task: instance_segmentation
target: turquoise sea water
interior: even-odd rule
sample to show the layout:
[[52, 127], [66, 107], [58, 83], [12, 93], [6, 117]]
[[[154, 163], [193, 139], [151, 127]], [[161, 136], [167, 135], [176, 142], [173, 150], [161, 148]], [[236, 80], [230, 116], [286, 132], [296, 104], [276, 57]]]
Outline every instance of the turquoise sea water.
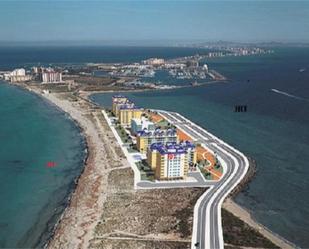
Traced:
[[[64, 114], [32, 93], [20, 89], [0, 82], [0, 139], [1, 143], [0, 152], [0, 196], [1, 200], [0, 211], [0, 248], [29, 247], [41, 247], [49, 236], [54, 224], [66, 205], [68, 195], [74, 187], [74, 180], [81, 172], [85, 155], [84, 149], [85, 145], [79, 131], [73, 122]], [[47, 167], [48, 162], [54, 162], [56, 167]]]
[[[52, 229], [67, 203], [67, 198], [74, 188], [74, 180], [81, 174], [85, 153], [85, 145], [77, 127], [67, 116], [35, 95], [12, 86], [0, 82], [0, 139], [1, 143], [0, 154], [0, 248], [33, 247], [42, 247], [51, 234]], [[68, 63], [77, 64], [88, 62], [131, 62], [157, 56], [167, 58], [190, 55], [203, 50], [186, 48], [136, 47], [7, 47], [0, 47], [0, 70], [9, 70], [20, 67], [28, 68], [32, 65], [64, 64]], [[51, 168], [47, 167], [48, 162], [56, 163], [56, 166]]]
[[[186, 88], [174, 90], [126, 94], [140, 106], [177, 111], [204, 127], [257, 161], [257, 174], [255, 178], [243, 192], [237, 196], [236, 201], [253, 212], [255, 218], [267, 227], [291, 241], [304, 248], [309, 248], [309, 197], [308, 193], [309, 181], [309, 73], [309, 48], [286, 48], [284, 49], [276, 49], [276, 54], [252, 57], [234, 57], [209, 60], [208, 64], [229, 78], [229, 83], [193, 88]], [[114, 94], [96, 94], [90, 98], [104, 106], [110, 106], [111, 96]], [[248, 105], [248, 113], [233, 113], [234, 105]], [[270, 89], [276, 89], [286, 94], [276, 93]], [[300, 69], [307, 69], [301, 73]]]
[[[251, 57], [233, 57], [208, 60], [210, 66], [222, 73], [230, 79], [230, 83], [168, 91], [127, 94], [140, 106], [173, 110], [181, 113], [212, 132], [256, 160], [258, 168], [257, 176], [237, 198], [237, 202], [251, 210], [258, 221], [305, 249], [309, 247], [309, 197], [308, 193], [309, 179], [309, 55], [309, 48], [275, 48], [275, 54]], [[83, 141], [76, 126], [62, 113], [36, 96], [9, 85], [0, 83], [0, 139], [1, 143], [0, 156], [0, 247], [29, 247], [43, 244], [66, 202], [66, 198], [74, 186], [74, 178], [78, 176], [82, 169], [83, 151]], [[168, 58], [193, 54], [203, 50], [179, 48], [127, 48], [107, 47], [87, 48], [83, 47], [67, 48], [30, 48], [0, 48], [0, 70], [42, 63], [68, 63], [137, 61], [151, 57], [163, 57]], [[93, 95], [94, 100], [103, 105], [110, 105], [111, 95]], [[248, 105], [248, 113], [233, 113], [234, 105]], [[57, 162], [56, 168], [45, 167], [48, 162]], [[271, 90], [278, 89], [281, 94]]]

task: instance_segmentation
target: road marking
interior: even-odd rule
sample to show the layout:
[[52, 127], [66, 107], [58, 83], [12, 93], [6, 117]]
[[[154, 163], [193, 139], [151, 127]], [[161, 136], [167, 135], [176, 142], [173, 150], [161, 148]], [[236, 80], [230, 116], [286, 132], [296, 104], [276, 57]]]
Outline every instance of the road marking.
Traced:
[[[220, 185], [207, 204], [206, 211], [206, 216], [205, 245], [207, 244], [206, 248], [210, 248], [210, 226], [209, 222], [210, 208], [216, 200], [217, 202], [217, 218], [218, 230], [217, 237], [218, 235], [219, 248], [223, 248], [224, 245], [222, 228], [221, 209], [222, 204], [227, 195], [234, 189], [243, 178], [246, 173], [248, 169], [249, 165], [248, 159], [240, 152], [231, 146], [227, 144], [204, 129], [196, 125], [179, 114], [173, 114], [186, 121], [185, 122], [181, 121], [176, 117], [171, 114], [164, 115], [167, 112], [163, 111], [163, 115], [167, 120], [175, 119], [180, 127], [182, 125], [198, 136], [192, 136], [196, 140], [200, 140], [200, 138], [207, 140], [211, 139], [207, 142], [211, 142], [213, 146], [220, 150], [224, 154], [232, 159], [234, 163], [234, 167], [232, 172], [228, 179], [224, 183]], [[202, 200], [211, 192], [213, 188], [210, 188], [200, 197], [195, 206], [194, 211], [194, 215], [193, 230], [191, 248], [195, 248], [195, 241], [197, 237], [197, 230], [199, 224], [200, 232], [202, 231], [201, 227], [203, 223], [198, 224], [198, 220], [199, 210]], [[234, 178], [239, 172], [238, 170], [241, 165], [244, 167], [243, 171], [233, 184]], [[218, 202], [217, 199], [218, 197], [230, 182], [232, 184], [225, 192], [219, 200]], [[233, 155], [225, 149], [220, 147], [220, 145], [226, 147], [236, 154]], [[219, 160], [223, 160], [220, 163], [226, 166], [224, 167], [228, 167], [225, 161], [219, 156]], [[212, 239], [216, 247], [216, 239], [215, 237], [216, 233], [214, 232], [214, 236]], [[215, 222], [212, 223], [212, 229], [215, 230]], [[180, 128], [192, 137], [183, 127]], [[200, 234], [200, 239], [204, 238]], [[212, 219], [215, 221], [215, 217]], [[239, 156], [242, 160], [238, 158]], [[241, 164], [244, 162], [244, 165]], [[199, 133], [202, 132], [203, 134]], [[203, 135], [206, 134], [207, 136]]]

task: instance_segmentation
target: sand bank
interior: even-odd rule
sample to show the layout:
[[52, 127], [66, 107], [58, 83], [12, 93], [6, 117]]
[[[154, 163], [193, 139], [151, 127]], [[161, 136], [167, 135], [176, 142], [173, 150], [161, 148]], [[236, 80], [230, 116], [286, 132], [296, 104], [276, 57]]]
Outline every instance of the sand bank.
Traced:
[[[85, 165], [85, 169], [79, 180], [78, 184], [69, 205], [62, 216], [61, 220], [57, 226], [55, 233], [52, 239], [48, 244], [48, 248], [88, 248], [94, 229], [101, 217], [103, 210], [103, 206], [107, 196], [106, 190], [108, 183], [108, 173], [116, 167], [128, 167], [126, 160], [123, 156], [119, 155], [119, 148], [116, 142], [110, 143], [114, 138], [112, 133], [106, 124], [102, 124], [103, 120], [99, 119], [100, 111], [95, 109], [91, 103], [82, 98], [78, 98], [78, 101], [71, 101], [62, 94], [57, 93], [43, 94], [38, 90], [32, 89], [36, 93], [41, 95], [45, 98], [70, 115], [79, 125], [83, 130], [89, 149], [89, 155]], [[256, 229], [275, 244], [282, 248], [293, 248], [293, 246], [258, 223], [251, 217], [250, 213], [238, 205], [230, 199], [227, 199], [224, 204], [224, 208], [231, 212], [252, 227]], [[81, 95], [87, 98], [88, 94]]]
[[76, 189], [72, 195], [70, 205], [66, 208], [55, 230], [53, 237], [48, 243], [47, 248], [88, 248], [89, 242], [92, 236], [94, 229], [102, 214], [103, 206], [106, 196], [105, 190], [108, 184], [107, 177], [110, 171], [117, 167], [128, 167], [123, 158], [117, 149], [117, 143], [111, 143], [112, 132], [106, 125], [102, 124], [103, 120], [99, 118], [101, 112], [97, 110], [87, 102], [81, 99], [77, 101], [71, 101], [62, 94], [56, 93], [43, 94], [38, 90], [31, 88], [32, 91], [42, 96], [62, 110], [70, 115], [72, 119], [76, 121], [82, 129], [88, 145], [88, 157], [85, 163], [85, 167], [83, 172], [79, 179]]

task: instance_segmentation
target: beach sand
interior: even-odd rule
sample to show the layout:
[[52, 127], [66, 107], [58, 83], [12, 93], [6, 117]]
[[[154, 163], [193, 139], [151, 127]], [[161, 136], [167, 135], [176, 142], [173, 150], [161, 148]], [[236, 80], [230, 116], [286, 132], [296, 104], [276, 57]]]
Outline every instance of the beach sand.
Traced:
[[[70, 115], [79, 125], [82, 129], [87, 142], [89, 155], [83, 172], [79, 180], [75, 191], [72, 196], [70, 204], [66, 209], [56, 227], [53, 237], [48, 243], [47, 248], [88, 248], [95, 228], [99, 221], [102, 215], [104, 203], [107, 197], [108, 179], [108, 175], [113, 169], [129, 168], [128, 164], [117, 143], [105, 121], [100, 118], [101, 113], [99, 109], [95, 109], [95, 106], [82, 98], [78, 98], [78, 101], [70, 101], [64, 94], [56, 93], [42, 94], [40, 90], [33, 88], [31, 90], [42, 96], [62, 110]], [[282, 248], [292, 248], [294, 247], [256, 222], [247, 211], [238, 205], [232, 199], [228, 198], [224, 203], [223, 207], [257, 230], [275, 244]], [[88, 93], [83, 96], [88, 98]]]
[[[48, 244], [47, 248], [88, 248], [93, 231], [102, 214], [104, 201], [106, 197], [105, 190], [108, 184], [107, 177], [110, 171], [112, 171], [115, 167], [120, 168], [125, 168], [129, 167], [123, 155], [120, 154], [120, 149], [117, 144], [110, 141], [113, 137], [111, 130], [109, 130], [107, 124], [102, 124], [103, 120], [98, 117], [102, 116], [100, 111], [93, 108], [88, 102], [81, 100], [74, 102], [70, 101], [60, 94], [55, 93], [43, 94], [36, 90], [31, 90], [41, 95], [55, 105], [70, 115], [72, 119], [76, 121], [82, 129], [87, 142], [89, 155], [85, 166], [84, 171], [79, 179], [76, 189], [72, 195], [70, 204], [64, 212], [56, 228], [52, 239]], [[108, 129], [103, 129], [104, 126]]]
[[294, 248], [294, 246], [277, 235], [272, 232], [268, 229], [262, 225], [256, 222], [252, 217], [250, 213], [235, 202], [230, 198], [229, 198], [225, 200], [223, 204], [223, 208], [224, 208], [230, 212], [250, 226], [258, 231], [258, 232], [271, 241], [276, 245], [281, 248], [288, 249]]

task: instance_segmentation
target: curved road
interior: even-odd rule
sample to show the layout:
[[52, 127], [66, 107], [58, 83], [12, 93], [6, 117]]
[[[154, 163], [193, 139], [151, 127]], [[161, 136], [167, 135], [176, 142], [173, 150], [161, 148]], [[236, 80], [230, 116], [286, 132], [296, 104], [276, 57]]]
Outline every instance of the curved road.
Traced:
[[210, 150], [216, 153], [218, 159], [224, 168], [224, 173], [221, 179], [204, 193], [197, 202], [194, 213], [194, 219], [192, 241], [191, 249], [219, 249], [224, 248], [223, 236], [221, 218], [221, 208], [223, 201], [242, 179], [245, 175], [248, 169], [249, 165], [248, 159], [240, 152], [235, 149], [184, 117], [177, 113], [156, 110], [156, 111], [171, 123], [180, 128], [193, 138], [196, 141], [205, 145]]

